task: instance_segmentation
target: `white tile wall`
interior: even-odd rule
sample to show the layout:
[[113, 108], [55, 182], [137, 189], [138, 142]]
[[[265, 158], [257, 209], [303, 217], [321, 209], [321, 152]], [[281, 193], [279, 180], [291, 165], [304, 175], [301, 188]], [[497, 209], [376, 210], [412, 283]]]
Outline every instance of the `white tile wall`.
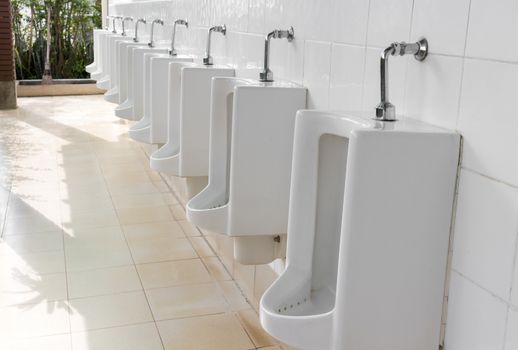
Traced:
[[290, 44], [284, 40], [272, 43], [271, 66], [276, 79], [289, 79], [306, 85], [309, 89], [308, 107], [341, 110], [364, 110], [373, 112], [379, 98], [379, 51], [392, 41], [413, 40], [425, 35], [430, 41], [430, 57], [420, 64], [411, 58], [390, 58], [390, 99], [396, 105], [399, 117], [410, 117], [461, 132], [464, 139], [464, 148], [453, 253], [453, 267], [446, 333], [446, 350], [516, 350], [518, 335], [518, 270], [516, 253], [518, 226], [518, 113], [516, 100], [518, 95], [518, 45], [514, 44], [518, 35], [518, 2], [513, 0], [201, 0], [165, 0], [116, 3], [110, 10], [128, 15], [166, 18], [169, 24], [161, 35], [169, 37], [172, 18], [185, 17], [191, 22], [191, 30], [179, 32], [178, 45], [186, 53], [203, 54], [207, 26], [226, 22], [229, 35], [215, 39], [214, 50], [216, 62], [232, 64], [244, 75], [256, 76], [258, 68], [262, 65], [263, 35], [274, 28], [295, 27], [296, 40]]

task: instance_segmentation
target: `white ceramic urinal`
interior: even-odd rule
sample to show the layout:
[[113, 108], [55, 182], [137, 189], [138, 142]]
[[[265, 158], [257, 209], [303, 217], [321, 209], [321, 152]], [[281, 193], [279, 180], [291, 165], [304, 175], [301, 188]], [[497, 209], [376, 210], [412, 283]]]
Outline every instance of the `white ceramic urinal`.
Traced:
[[98, 81], [104, 76], [103, 69], [103, 65], [105, 58], [105, 53], [103, 44], [106, 36], [110, 35], [112, 33], [107, 30], [98, 30], [96, 37], [95, 45], [97, 45], [97, 49], [94, 48], [95, 56], [95, 60], [96, 66], [95, 71], [91, 72], [90, 77], [94, 80]]
[[117, 37], [121, 37], [120, 35], [112, 32], [101, 36], [101, 40], [100, 44], [102, 64], [102, 74], [97, 80], [96, 85], [99, 89], [108, 90], [110, 87], [110, 73], [111, 63], [110, 48], [109, 43], [111, 38], [115, 36]]
[[119, 75], [119, 70], [121, 57], [120, 52], [120, 48], [119, 44], [123, 42], [131, 42], [132, 38], [126, 35], [122, 36], [114, 36], [110, 38], [109, 46], [110, 54], [110, 81], [109, 90], [104, 93], [104, 99], [108, 102], [119, 104], [119, 86], [120, 82]]
[[[187, 203], [187, 218], [195, 224], [203, 228], [235, 237], [234, 242], [234, 253], [236, 260], [244, 264], [256, 264], [272, 262], [275, 258], [284, 256], [283, 244], [287, 230], [288, 208], [295, 117], [297, 110], [306, 108], [306, 88], [290, 82], [260, 82], [256, 80], [225, 78], [213, 79], [210, 152], [209, 184], [205, 189]], [[282, 242], [278, 239], [283, 236]]]
[[[144, 86], [142, 95], [143, 99], [143, 107], [142, 118], [134, 125], [130, 128], [128, 132], [131, 138], [137, 141], [145, 143], [157, 143], [151, 137], [151, 122], [155, 111], [162, 112], [161, 116], [165, 121], [164, 129], [167, 130], [167, 108], [168, 88], [168, 78], [169, 63], [174, 62], [192, 62], [192, 57], [180, 55], [175, 56], [171, 56], [167, 53], [158, 54], [154, 53], [144, 53]], [[167, 142], [167, 140], [162, 140], [162, 144]]]
[[[178, 129], [172, 131], [166, 144], [150, 156], [150, 165], [152, 169], [163, 173], [187, 178], [187, 196], [190, 198], [205, 186], [208, 174], [209, 152], [210, 122], [211, 94], [211, 82], [214, 77], [234, 76], [234, 69], [228, 66], [212, 65], [205, 65], [198, 63], [185, 63], [178, 67], [176, 62], [170, 64], [171, 79], [178, 79], [178, 71], [180, 78], [180, 102], [178, 107], [172, 100], [169, 104], [169, 125], [173, 128], [178, 124]], [[169, 92], [170, 96], [175, 93], [173, 82]], [[179, 108], [179, 113], [175, 113], [175, 108]]]
[[115, 109], [115, 114], [120, 117], [129, 118], [122, 115], [121, 117], [119, 114], [121, 110], [126, 110], [123, 105], [128, 99], [128, 85], [130, 84], [130, 80], [132, 76], [130, 73], [130, 59], [132, 62], [132, 50], [129, 50], [130, 47], [143, 47], [148, 45], [147, 42], [143, 40], [142, 42], [119, 42], [120, 58], [120, 63], [118, 67], [118, 78], [119, 84], [118, 88], [119, 92], [119, 105]]
[[381, 122], [346, 113], [338, 114], [321, 111], [301, 111], [297, 114], [290, 202], [286, 269], [262, 297], [260, 304], [261, 324], [271, 335], [288, 344], [307, 350], [371, 350], [375, 349], [420, 350], [438, 350], [450, 228], [460, 147], [460, 135], [415, 121]]
[[89, 73], [93, 73], [97, 71], [100, 66], [99, 61], [100, 56], [99, 53], [99, 33], [103, 33], [108, 31], [104, 29], [94, 29], [93, 32], [93, 50], [94, 58], [93, 62], [85, 67], [85, 70]]

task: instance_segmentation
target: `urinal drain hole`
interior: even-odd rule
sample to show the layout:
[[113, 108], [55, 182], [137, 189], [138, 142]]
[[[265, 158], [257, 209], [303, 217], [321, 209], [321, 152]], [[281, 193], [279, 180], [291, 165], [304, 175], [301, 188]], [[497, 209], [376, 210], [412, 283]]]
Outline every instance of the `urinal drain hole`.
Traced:
[[277, 312], [280, 314], [289, 310], [297, 307], [303, 305], [301, 304], [307, 303], [307, 298], [305, 298], [301, 301], [297, 301], [296, 304], [287, 304], [284, 306], [280, 306], [282, 307], [278, 308]]

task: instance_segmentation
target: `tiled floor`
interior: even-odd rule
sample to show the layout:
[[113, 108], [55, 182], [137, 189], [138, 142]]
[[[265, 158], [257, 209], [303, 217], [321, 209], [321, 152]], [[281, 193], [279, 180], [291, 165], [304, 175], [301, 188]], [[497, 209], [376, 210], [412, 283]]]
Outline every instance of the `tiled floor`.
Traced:
[[0, 220], [2, 231], [0, 245], [0, 349], [47, 350], [153, 350], [158, 349], [209, 350], [281, 349], [260, 327], [256, 314], [205, 241], [184, 219], [181, 207], [160, 176], [150, 171], [147, 159], [138, 145], [126, 137], [127, 124], [112, 116], [113, 105], [107, 103], [99, 96], [83, 97], [35, 98], [19, 99], [20, 108], [16, 111], [0, 112]]

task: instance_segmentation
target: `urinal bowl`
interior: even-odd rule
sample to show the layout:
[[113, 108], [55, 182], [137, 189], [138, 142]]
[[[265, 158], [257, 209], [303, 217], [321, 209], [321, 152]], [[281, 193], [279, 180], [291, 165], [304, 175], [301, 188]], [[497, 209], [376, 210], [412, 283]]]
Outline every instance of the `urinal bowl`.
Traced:
[[119, 86], [120, 82], [119, 75], [119, 69], [121, 57], [120, 52], [120, 46], [119, 46], [121, 42], [130, 42], [131, 38], [127, 36], [121, 36], [119, 37], [112, 37], [110, 40], [110, 58], [111, 56], [110, 65], [110, 89], [104, 94], [104, 98], [107, 102], [119, 104]]
[[347, 113], [340, 114], [320, 111], [300, 111], [297, 115], [294, 147], [286, 269], [265, 293], [260, 301], [260, 317], [263, 328], [276, 338], [301, 349], [358, 350], [387, 349], [410, 350], [435, 350], [439, 348], [440, 331], [451, 217], [459, 157], [460, 135], [415, 121], [380, 122]]
[[[178, 84], [178, 72], [180, 76], [180, 102], [178, 107], [173, 100], [170, 101], [168, 111], [168, 123], [169, 127], [168, 142], [158, 150], [151, 155], [150, 164], [151, 168], [167, 174], [186, 178], [188, 195], [189, 199], [199, 192], [206, 184], [208, 174], [211, 94], [211, 83], [213, 77], [234, 76], [234, 69], [227, 66], [205, 66], [198, 63], [182, 63], [181, 67], [171, 62], [169, 71], [171, 75], [170, 84]], [[175, 87], [170, 85], [170, 96], [174, 93]], [[178, 113], [176, 108], [180, 109]]]
[[287, 231], [289, 194], [295, 117], [297, 111], [306, 107], [306, 89], [299, 85], [287, 82], [262, 83], [258, 81], [232, 78], [216, 78], [213, 80], [209, 172], [209, 184], [201, 193], [188, 202], [186, 211], [188, 220], [205, 229], [235, 237], [234, 244], [234, 253], [236, 260], [243, 264], [269, 263], [276, 258], [284, 256], [285, 235]]
[[[144, 41], [136, 43], [134, 42], [119, 42], [120, 58], [120, 64], [118, 67], [118, 75], [119, 83], [118, 87], [119, 93], [119, 106], [116, 107], [115, 112], [116, 116], [118, 111], [122, 110], [127, 107], [128, 91], [128, 85], [132, 83], [129, 64], [131, 58], [132, 50], [129, 50], [130, 47], [143, 47], [149, 45]], [[125, 102], [127, 106], [123, 106]], [[129, 118], [126, 115], [125, 119]]]
[[[143, 117], [134, 125], [129, 130], [129, 134], [131, 138], [137, 141], [150, 144], [157, 143], [153, 141], [151, 133], [154, 109], [161, 110], [165, 110], [167, 105], [164, 101], [167, 101], [167, 95], [168, 81], [167, 82], [169, 62], [192, 62], [192, 58], [187, 56], [177, 56], [173, 57], [165, 53], [160, 54], [154, 53], [144, 53], [144, 78], [143, 101]], [[154, 60], [161, 60], [157, 62], [166, 63], [158, 66], [161, 68], [166, 68], [166, 70], [162, 69], [157, 72], [153, 72], [153, 64]], [[166, 131], [168, 125], [161, 125]], [[163, 118], [166, 124], [168, 119]]]

